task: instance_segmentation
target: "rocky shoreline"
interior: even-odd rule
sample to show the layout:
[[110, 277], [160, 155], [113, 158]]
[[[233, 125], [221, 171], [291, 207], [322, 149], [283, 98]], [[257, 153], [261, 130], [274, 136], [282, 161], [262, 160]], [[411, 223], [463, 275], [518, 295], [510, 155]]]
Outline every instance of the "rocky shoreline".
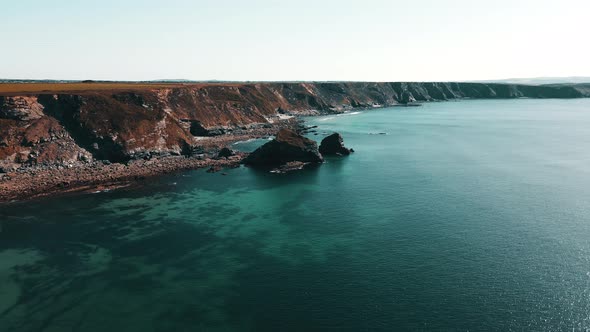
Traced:
[[[237, 141], [273, 136], [282, 128], [292, 129], [299, 134], [305, 133], [320, 134], [309, 128], [304, 128], [296, 117], [307, 115], [338, 114], [354, 110], [396, 106], [414, 106], [420, 102], [462, 99], [537, 98], [590, 98], [590, 86], [584, 84], [533, 86], [500, 84], [433, 82], [274, 82], [265, 83], [179, 84], [159, 85], [123, 84], [85, 84], [83, 90], [76, 90], [77, 84], [54, 84], [50, 90], [30, 83], [20, 86], [0, 85], [0, 203], [68, 192], [120, 186], [143, 178], [171, 172], [209, 167], [213, 173], [224, 167], [236, 167], [246, 154], [218, 158], [219, 151]], [[321, 149], [327, 154], [346, 155], [353, 151], [344, 147], [340, 138], [335, 136]], [[276, 172], [302, 168], [301, 164], [315, 161], [284, 159]]]
[[112, 163], [108, 161], [100, 161], [78, 162], [67, 164], [28, 166], [22, 167], [11, 172], [0, 174], [0, 203], [13, 202], [67, 193], [80, 192], [94, 192], [125, 187], [142, 181], [151, 177], [183, 171], [208, 168], [214, 173], [226, 168], [237, 168], [249, 153], [235, 152], [233, 156], [218, 157], [218, 152], [236, 142], [251, 139], [270, 137], [283, 128], [298, 130], [303, 128], [300, 120], [292, 119], [277, 123], [266, 128], [259, 128], [213, 137], [202, 138], [199, 142], [201, 150], [190, 156], [177, 155], [157, 156], [148, 156], [143, 159], [134, 159], [124, 163]]
[[[317, 126], [306, 127], [301, 119], [293, 118], [270, 126], [218, 136], [205, 138], [200, 141], [200, 149], [192, 155], [148, 155], [125, 162], [95, 161], [79, 161], [67, 164], [41, 165], [20, 167], [12, 172], [0, 174], [0, 203], [4, 203], [69, 193], [106, 191], [130, 186], [152, 177], [183, 171], [208, 168], [207, 173], [216, 173], [228, 168], [237, 168], [244, 164], [253, 167], [268, 169], [272, 173], [284, 173], [304, 169], [323, 162], [323, 158], [316, 142], [304, 137], [305, 133], [313, 132]], [[344, 147], [342, 137], [337, 132], [323, 139], [321, 147], [326, 155], [348, 155], [352, 150]], [[274, 135], [275, 138], [251, 153], [235, 151], [227, 147], [233, 143], [250, 139], [267, 138]]]
[[210, 167], [230, 168], [239, 166], [242, 156], [239, 154], [228, 158], [218, 159], [209, 158], [201, 159], [193, 157], [175, 156], [156, 158], [149, 160], [136, 160], [125, 164], [117, 163], [107, 164], [100, 162], [94, 162], [86, 164], [76, 165], [70, 168], [59, 167], [41, 167], [26, 169], [4, 175], [0, 181], [0, 202], [5, 202], [22, 200], [62, 193], [72, 192], [95, 191], [124, 187], [134, 182], [144, 180], [150, 177], [181, 171]]

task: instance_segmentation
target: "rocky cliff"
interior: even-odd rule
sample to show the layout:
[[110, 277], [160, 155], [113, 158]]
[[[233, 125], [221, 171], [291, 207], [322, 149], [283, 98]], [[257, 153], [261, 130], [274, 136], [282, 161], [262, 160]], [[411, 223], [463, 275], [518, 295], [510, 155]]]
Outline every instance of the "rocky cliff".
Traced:
[[69, 92], [65, 89], [35, 93], [0, 93], [0, 171], [29, 165], [48, 164], [68, 164], [96, 159], [118, 162], [155, 155], [173, 155], [190, 154], [202, 141], [204, 137], [229, 134], [271, 124], [289, 115], [338, 113], [357, 108], [381, 107], [414, 102], [469, 98], [577, 98], [590, 96], [590, 89], [571, 85], [533, 86], [502, 84], [462, 83], [263, 83], [241, 84], [217, 84], [185, 85], [117, 90], [93, 90], [91, 84], [86, 91]]

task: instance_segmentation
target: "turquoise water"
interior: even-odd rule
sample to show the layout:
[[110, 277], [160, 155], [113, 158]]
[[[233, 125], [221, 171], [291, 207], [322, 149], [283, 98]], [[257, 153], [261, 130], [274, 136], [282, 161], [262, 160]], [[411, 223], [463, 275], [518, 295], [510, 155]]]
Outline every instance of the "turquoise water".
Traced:
[[338, 131], [357, 152], [346, 158], [330, 158], [320, 168], [286, 175], [269, 174], [245, 168], [227, 170], [227, 176], [196, 171], [150, 180], [142, 187], [97, 194], [82, 194], [0, 207], [0, 331], [309, 331], [488, 330], [580, 331], [590, 328], [590, 100], [501, 100], [431, 103], [419, 108], [395, 108], [307, 119], [322, 133]]
[[241, 141], [233, 143], [230, 147], [235, 150], [240, 151], [246, 152], [250, 152], [254, 150], [260, 146], [270, 141], [273, 138], [262, 138], [258, 139], [252, 139], [245, 141]]

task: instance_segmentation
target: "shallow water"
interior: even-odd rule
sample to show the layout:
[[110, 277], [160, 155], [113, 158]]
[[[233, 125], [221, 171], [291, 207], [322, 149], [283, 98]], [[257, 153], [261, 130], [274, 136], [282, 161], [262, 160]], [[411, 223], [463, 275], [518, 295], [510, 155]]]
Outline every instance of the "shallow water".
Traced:
[[231, 145], [231, 148], [238, 151], [249, 152], [253, 151], [255, 149], [273, 139], [270, 137], [268, 138], [264, 138], [252, 139], [244, 141], [240, 141], [236, 142]]
[[584, 330], [590, 326], [590, 100], [503, 100], [431, 103], [419, 108], [395, 108], [307, 119], [319, 126], [317, 139], [337, 130], [357, 152], [346, 158], [330, 158], [320, 168], [286, 175], [269, 174], [246, 168], [227, 170], [227, 176], [196, 171], [151, 180], [140, 188], [49, 199], [0, 207], [0, 331], [302, 331], [325, 330], [350, 331], [433, 330]]

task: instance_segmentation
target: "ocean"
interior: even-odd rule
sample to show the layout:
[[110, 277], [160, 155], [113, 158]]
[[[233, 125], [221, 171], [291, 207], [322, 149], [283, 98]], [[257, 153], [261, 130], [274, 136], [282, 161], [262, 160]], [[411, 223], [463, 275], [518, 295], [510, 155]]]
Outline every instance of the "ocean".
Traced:
[[[338, 131], [356, 152], [348, 157], [329, 157], [321, 167], [282, 175], [241, 167], [214, 174], [199, 170], [150, 179], [135, 187], [99, 193], [68, 195], [0, 206], [0, 331], [425, 331], [478, 331], [482, 330], [581, 331], [590, 329], [590, 99], [562, 100], [523, 99], [519, 100], [473, 100], [427, 103], [420, 107], [398, 107], [306, 118], [307, 124], [319, 126], [309, 137], [317, 140]], [[266, 140], [256, 140], [235, 145], [242, 150], [252, 150]]]

